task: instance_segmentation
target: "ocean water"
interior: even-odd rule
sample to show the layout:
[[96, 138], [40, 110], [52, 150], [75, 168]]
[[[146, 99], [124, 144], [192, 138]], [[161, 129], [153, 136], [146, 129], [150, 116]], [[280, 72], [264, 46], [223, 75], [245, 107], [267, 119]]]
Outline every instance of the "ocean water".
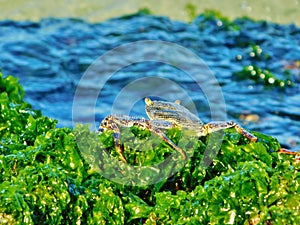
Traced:
[[[58, 120], [58, 126], [72, 127], [75, 122], [88, 123], [92, 121], [96, 127], [104, 117], [112, 113], [121, 113], [145, 117], [143, 98], [147, 96], [172, 101], [178, 99], [205, 122], [217, 119], [233, 120], [250, 130], [258, 131], [274, 136], [287, 148], [298, 150], [300, 146], [300, 94], [299, 90], [300, 28], [293, 24], [287, 25], [261, 21], [257, 22], [247, 19], [238, 19], [234, 22], [235, 26], [225, 24], [215, 19], [207, 20], [203, 16], [199, 16], [189, 23], [171, 19], [167, 17], [138, 14], [124, 17], [119, 17], [101, 22], [95, 23], [79, 19], [64, 19], [46, 18], [37, 22], [4, 20], [0, 21], [0, 66], [4, 74], [17, 76], [26, 91], [26, 100], [36, 109], [42, 110], [44, 114]], [[290, 79], [295, 85], [286, 88], [268, 87], [261, 83], [257, 83], [250, 79], [238, 79], [234, 74], [250, 64], [269, 70], [281, 80]], [[253, 46], [259, 46], [262, 52], [253, 53]]]

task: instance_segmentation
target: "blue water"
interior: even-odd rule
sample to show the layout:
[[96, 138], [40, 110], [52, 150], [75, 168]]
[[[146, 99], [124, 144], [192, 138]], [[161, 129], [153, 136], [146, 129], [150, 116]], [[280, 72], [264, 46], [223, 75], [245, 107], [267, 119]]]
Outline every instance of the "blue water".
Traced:
[[[300, 78], [299, 65], [293, 62], [300, 61], [300, 28], [293, 25], [281, 25], [262, 21], [256, 22], [245, 19], [239, 19], [234, 22], [240, 26], [240, 30], [226, 27], [215, 20], [205, 20], [201, 15], [189, 24], [177, 21], [173, 21], [165, 17], [158, 17], [146, 15], [138, 15], [129, 17], [118, 18], [94, 24], [75, 19], [43, 19], [39, 23], [29, 22], [0, 21], [0, 64], [3, 74], [17, 76], [26, 91], [26, 100], [36, 109], [42, 110], [43, 114], [58, 120], [58, 126], [72, 126], [72, 112], [73, 100], [79, 81], [89, 67], [98, 57], [123, 44], [144, 40], [159, 40], [175, 43], [190, 50], [201, 58], [219, 81], [225, 101], [227, 118], [236, 121], [246, 128], [268, 134], [277, 138], [285, 147], [296, 150], [300, 149]], [[102, 90], [100, 94], [94, 111], [83, 107], [79, 112], [82, 122], [88, 121], [87, 117], [94, 116], [98, 123], [106, 116], [111, 113], [111, 108], [119, 94], [126, 87], [136, 80], [148, 77], [155, 77], [173, 81], [181, 87], [194, 103], [200, 118], [205, 122], [209, 122], [211, 118], [210, 109], [204, 94], [184, 72], [173, 66], [155, 62], [145, 62], [132, 64], [116, 72]], [[294, 86], [283, 89], [273, 88], [267, 88], [262, 84], [257, 84], [251, 80], [238, 80], [232, 74], [251, 64], [269, 70], [281, 79], [289, 78], [294, 82]], [[122, 107], [131, 106], [130, 113], [134, 115], [146, 116], [143, 107], [143, 101], [131, 100], [134, 94], [122, 100]], [[177, 92], [159, 85], [165, 82], [157, 80], [158, 84], [152, 83], [153, 93], [159, 93], [176, 97]], [[263, 51], [259, 58], [251, 57], [251, 48], [252, 44], [259, 45]], [[89, 91], [97, 89], [97, 84], [91, 80], [84, 85], [84, 90], [89, 97]], [[241, 118], [242, 114], [253, 115], [258, 119], [248, 121]], [[118, 64], [120, 59], [116, 57], [107, 62], [102, 62], [108, 65]], [[147, 49], [141, 48], [139, 53], [143, 54]], [[144, 88], [142, 79], [138, 87]], [[83, 104], [89, 99], [81, 99]]]

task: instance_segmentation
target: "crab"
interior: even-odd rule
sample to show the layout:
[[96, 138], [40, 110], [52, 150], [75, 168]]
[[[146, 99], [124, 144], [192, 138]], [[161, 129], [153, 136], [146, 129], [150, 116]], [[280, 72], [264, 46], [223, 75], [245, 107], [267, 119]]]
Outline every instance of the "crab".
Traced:
[[205, 136], [216, 131], [234, 127], [237, 132], [248, 138], [252, 142], [257, 142], [257, 137], [250, 133], [233, 121], [210, 122], [204, 125], [199, 118], [188, 110], [188, 109], [181, 105], [179, 100], [171, 102], [151, 100], [148, 96], [145, 100], [145, 107], [146, 113], [149, 119], [132, 117], [125, 115], [110, 115], [103, 119], [99, 127], [98, 133], [108, 129], [113, 131], [114, 141], [116, 150], [120, 156], [122, 161], [126, 163], [127, 161], [123, 153], [119, 143], [120, 137], [120, 127], [128, 127], [137, 126], [149, 130], [160, 137], [173, 148], [180, 153], [185, 160], [187, 159], [186, 153], [169, 139], [162, 130], [170, 129], [176, 127], [187, 130], [192, 130], [197, 137]]

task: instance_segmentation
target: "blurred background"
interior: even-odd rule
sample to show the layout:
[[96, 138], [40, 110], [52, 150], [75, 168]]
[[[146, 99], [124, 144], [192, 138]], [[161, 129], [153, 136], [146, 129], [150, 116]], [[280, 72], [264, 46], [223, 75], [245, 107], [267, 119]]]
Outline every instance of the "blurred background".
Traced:
[[68, 17], [81, 18], [91, 22], [98, 22], [122, 15], [133, 13], [142, 8], [149, 8], [153, 14], [160, 15], [164, 15], [176, 20], [187, 21], [191, 19], [190, 11], [194, 11], [193, 13], [197, 14], [201, 13], [205, 9], [215, 9], [220, 11], [225, 15], [232, 19], [243, 16], [247, 16], [259, 20], [267, 20], [283, 24], [293, 23], [300, 24], [299, 15], [300, 17], [300, 1], [298, 0], [235, 0], [176, 0], [170, 1], [148, 0], [110, 0], [112, 1], [87, 0], [83, 1], [79, 0], [62, 0], [54, 2], [50, 0], [38, 1], [40, 0], [16, 0], [12, 1], [8, 0], [0, 0], [1, 9], [0, 20], [6, 19], [19, 20], [30, 20], [37, 21], [42, 18], [51, 17]]

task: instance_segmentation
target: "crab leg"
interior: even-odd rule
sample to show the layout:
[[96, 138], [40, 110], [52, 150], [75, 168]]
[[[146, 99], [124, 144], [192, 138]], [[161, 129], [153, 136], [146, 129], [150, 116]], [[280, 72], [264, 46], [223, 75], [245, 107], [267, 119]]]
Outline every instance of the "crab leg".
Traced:
[[107, 117], [101, 122], [101, 123], [98, 131], [101, 132], [106, 129], [112, 130], [114, 134], [114, 139], [116, 151], [120, 154], [121, 158], [122, 161], [126, 163], [126, 159], [123, 154], [122, 150], [119, 143], [120, 135], [120, 131], [119, 126], [125, 127], [138, 126], [144, 129], [148, 129], [149, 130], [155, 134], [161, 137], [164, 141], [170, 145], [176, 150], [186, 159], [187, 157], [184, 151], [173, 143], [162, 131], [157, 128], [156, 127], [154, 123], [152, 127], [151, 121], [143, 118], [137, 118], [126, 116], [122, 116], [124, 115], [118, 116], [111, 115]]
[[150, 126], [149, 125], [149, 130], [159, 136], [167, 143], [170, 145], [183, 156], [184, 160], [188, 159], [187, 158], [186, 153], [179, 147], [172, 142], [162, 131], [154, 127]]
[[236, 123], [232, 121], [226, 121], [224, 122], [212, 122], [208, 123], [203, 126], [203, 130], [198, 131], [198, 133], [200, 132], [199, 136], [204, 136], [210, 133], [215, 132], [219, 130], [225, 129], [233, 127], [235, 128], [237, 132], [248, 138], [250, 141], [251, 142], [255, 142], [257, 141], [257, 137], [256, 137], [241, 127]]
[[121, 157], [121, 160], [126, 163], [127, 162], [125, 157], [124, 156], [121, 148], [119, 143], [120, 135], [120, 130], [117, 123], [115, 122], [114, 117], [110, 115], [111, 116], [106, 117], [101, 123], [98, 130], [99, 133], [106, 129], [114, 131], [113, 132], [113, 134], [116, 151], [118, 152]]
[[283, 154], [296, 155], [300, 152], [300, 151], [294, 151], [283, 148], [280, 148], [278, 152]]
[[243, 128], [241, 127], [237, 124], [235, 124], [234, 127], [238, 133], [239, 133], [246, 137], [251, 141], [249, 142], [255, 142], [257, 141], [257, 137], [247, 131]]

